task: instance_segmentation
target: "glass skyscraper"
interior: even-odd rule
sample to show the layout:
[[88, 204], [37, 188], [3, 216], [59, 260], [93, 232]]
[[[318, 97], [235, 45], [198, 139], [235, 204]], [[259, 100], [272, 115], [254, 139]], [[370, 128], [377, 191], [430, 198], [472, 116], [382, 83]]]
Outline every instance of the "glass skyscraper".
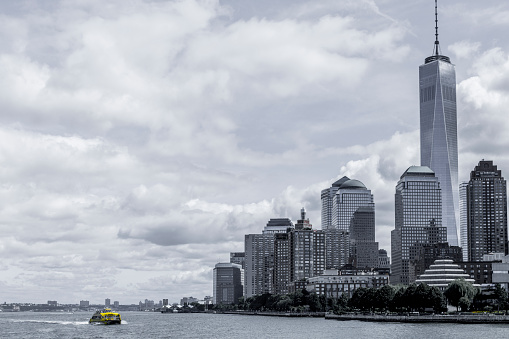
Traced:
[[458, 246], [457, 218], [459, 217], [458, 208], [459, 198], [458, 175], [457, 119], [455, 67], [447, 56], [440, 55], [439, 50], [438, 33], [437, 29], [434, 54], [426, 58], [424, 64], [419, 67], [420, 109], [420, 133], [421, 165], [431, 168], [435, 173], [439, 181], [442, 192], [442, 221], [447, 230], [447, 239], [450, 245]]
[[395, 201], [395, 228], [391, 233], [392, 262], [391, 267], [391, 284], [409, 284], [409, 262], [412, 258], [410, 253], [413, 246], [433, 244], [446, 242], [446, 228], [442, 226], [442, 214], [441, 189], [435, 173], [428, 167], [420, 166], [412, 166], [405, 171], [396, 186]]
[[242, 267], [239, 265], [231, 263], [217, 263], [213, 271], [213, 301], [214, 305], [219, 304], [239, 304], [239, 298], [243, 296], [242, 274]]
[[362, 182], [353, 179], [346, 181], [340, 186], [333, 199], [332, 220], [332, 227], [340, 230], [349, 231], [354, 213], [361, 207], [370, 207], [374, 210], [375, 206], [374, 205], [373, 196], [370, 190], [368, 190]]
[[[338, 269], [353, 260], [353, 263], [360, 264], [356, 261], [360, 255], [362, 266], [375, 261], [378, 248], [378, 244], [374, 242], [374, 236], [375, 222], [374, 218], [375, 208], [373, 196], [363, 183], [357, 180], [352, 180], [345, 176], [333, 183], [331, 187], [321, 191], [322, 212], [322, 228], [325, 232], [326, 238], [326, 264], [327, 268], [333, 268]], [[358, 232], [366, 227], [372, 230], [373, 239], [365, 239], [361, 233], [357, 233], [357, 238], [351, 239], [350, 234], [353, 226]], [[351, 243], [353, 239], [355, 243], [356, 258], [351, 258]]]
[[343, 176], [342, 178], [333, 183], [331, 187], [321, 191], [321, 226], [322, 230], [332, 229], [333, 200], [337, 192], [343, 183], [351, 179], [347, 178], [349, 177]]

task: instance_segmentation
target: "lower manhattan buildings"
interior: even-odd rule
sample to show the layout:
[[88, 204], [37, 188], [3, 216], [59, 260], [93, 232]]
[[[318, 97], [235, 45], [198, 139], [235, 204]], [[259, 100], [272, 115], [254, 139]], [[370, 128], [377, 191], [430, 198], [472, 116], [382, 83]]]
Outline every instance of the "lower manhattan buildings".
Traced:
[[326, 234], [327, 268], [339, 269], [346, 264], [354, 264], [360, 267], [378, 267], [378, 245], [375, 241], [375, 208], [373, 196], [362, 182], [344, 177], [332, 184], [330, 188], [322, 190], [321, 197], [322, 209], [322, 228]]
[[262, 234], [251, 234], [245, 235], [245, 267], [244, 296], [247, 297], [269, 293], [273, 293], [274, 265], [274, 243], [276, 234], [284, 234], [289, 230], [294, 228], [293, 222], [289, 219], [285, 218], [270, 219], [263, 231]]
[[508, 254], [507, 197], [507, 193], [506, 182], [497, 166], [493, 165], [493, 161], [489, 161], [481, 160], [470, 174], [470, 182], [461, 184], [461, 191], [462, 221], [460, 230], [464, 254], [464, 259], [471, 262], [482, 261], [483, 255], [491, 253], [501, 253]]
[[378, 267], [378, 261], [379, 255], [378, 248], [378, 244], [375, 240], [375, 213], [374, 206], [361, 206], [355, 211], [351, 220], [349, 231], [350, 239], [350, 258], [349, 263], [358, 268], [373, 268]]
[[243, 296], [242, 275], [242, 267], [239, 265], [231, 263], [217, 263], [213, 271], [213, 304], [236, 304], [239, 302], [239, 298]]
[[438, 179], [430, 168], [425, 166], [410, 166], [403, 174], [397, 184], [395, 196], [395, 228], [391, 233], [392, 262], [391, 267], [391, 284], [409, 284], [409, 271], [410, 251], [413, 246], [447, 242], [447, 230], [442, 225], [442, 199], [440, 186]]
[[276, 234], [274, 241], [274, 264], [273, 273], [274, 292], [277, 294], [285, 294], [295, 290], [295, 282], [304, 281], [308, 278], [321, 275], [325, 268], [325, 234], [323, 231], [313, 230], [309, 220], [305, 218], [305, 210], [301, 209], [301, 219], [297, 221], [294, 229], [290, 229], [285, 233]]
[[289, 219], [271, 219], [265, 228], [262, 234], [250, 234], [245, 236], [245, 297], [267, 293], [276, 294], [283, 294], [291, 292], [294, 288], [296, 282], [321, 274], [325, 268], [325, 232], [318, 230], [313, 230], [309, 220], [305, 218], [305, 209], [301, 210], [301, 218], [295, 226]]

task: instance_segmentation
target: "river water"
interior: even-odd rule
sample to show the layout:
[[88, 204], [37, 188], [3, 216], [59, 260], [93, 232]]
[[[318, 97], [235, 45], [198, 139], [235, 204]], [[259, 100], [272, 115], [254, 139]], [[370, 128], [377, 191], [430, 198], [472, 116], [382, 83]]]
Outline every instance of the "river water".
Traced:
[[20, 312], [14, 313], [0, 312], [0, 338], [9, 338], [140, 338], [304, 338], [308, 339], [313, 338], [427, 338], [507, 338], [509, 334], [509, 325], [477, 324], [466, 325], [460, 324], [413, 324], [326, 320], [322, 318], [295, 318], [212, 314], [165, 314], [150, 312], [122, 312], [122, 324], [109, 326], [87, 324], [92, 313], [79, 312], [74, 314], [64, 313], [50, 313]]

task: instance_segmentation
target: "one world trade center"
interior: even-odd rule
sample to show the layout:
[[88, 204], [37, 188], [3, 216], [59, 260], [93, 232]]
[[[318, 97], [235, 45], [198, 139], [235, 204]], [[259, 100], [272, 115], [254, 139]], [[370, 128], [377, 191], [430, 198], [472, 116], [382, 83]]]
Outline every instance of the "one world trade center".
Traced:
[[430, 167], [435, 173], [439, 180], [442, 193], [442, 226], [447, 227], [447, 238], [450, 245], [458, 247], [457, 222], [457, 216], [459, 195], [458, 178], [457, 116], [455, 68], [448, 57], [439, 53], [437, 7], [435, 2], [435, 33], [436, 37], [433, 55], [425, 59], [425, 63], [419, 67], [420, 107], [420, 133], [421, 165]]

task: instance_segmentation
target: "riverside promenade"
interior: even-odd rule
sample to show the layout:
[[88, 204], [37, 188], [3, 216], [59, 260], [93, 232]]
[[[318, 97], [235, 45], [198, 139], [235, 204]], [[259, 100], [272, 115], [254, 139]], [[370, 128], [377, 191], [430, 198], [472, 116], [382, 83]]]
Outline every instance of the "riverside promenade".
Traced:
[[372, 315], [354, 314], [336, 315], [330, 314], [325, 315], [325, 319], [331, 320], [348, 321], [352, 320], [374, 322], [390, 322], [413, 323], [450, 323], [473, 324], [483, 324], [487, 323], [504, 324], [509, 324], [509, 315], [485, 314], [466, 314], [444, 315], [380, 315], [374, 314]]
[[225, 311], [223, 312], [219, 312], [217, 313], [226, 314], [245, 315], [260, 316], [283, 317], [311, 317], [322, 318], [325, 316], [325, 312], [275, 312], [253, 311]]

